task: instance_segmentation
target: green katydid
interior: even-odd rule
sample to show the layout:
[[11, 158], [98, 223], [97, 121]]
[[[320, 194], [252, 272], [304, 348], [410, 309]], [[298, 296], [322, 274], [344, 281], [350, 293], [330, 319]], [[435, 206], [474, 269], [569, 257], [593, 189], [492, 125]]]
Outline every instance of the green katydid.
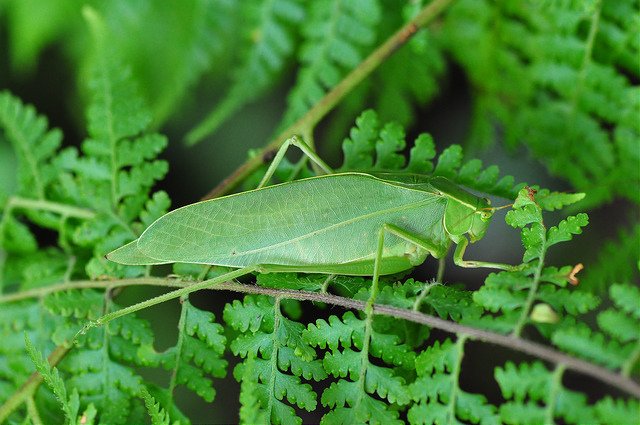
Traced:
[[[177, 209], [161, 217], [147, 228], [138, 239], [110, 253], [107, 258], [120, 264], [145, 265], [179, 262], [226, 266], [240, 269], [207, 281], [210, 285], [253, 272], [296, 272], [372, 276], [375, 289], [380, 276], [404, 271], [424, 262], [428, 254], [439, 259], [446, 255], [451, 243], [457, 244], [453, 259], [458, 266], [512, 269], [507, 264], [462, 260], [469, 239], [473, 242], [483, 238], [494, 210], [487, 199], [472, 195], [445, 178], [396, 173], [371, 174], [356, 172], [335, 173], [310, 147], [296, 136], [286, 141], [276, 155], [257, 189], [197, 203]], [[265, 187], [291, 144], [297, 146], [327, 174]], [[194, 285], [163, 295], [163, 300], [182, 295], [205, 286]]]

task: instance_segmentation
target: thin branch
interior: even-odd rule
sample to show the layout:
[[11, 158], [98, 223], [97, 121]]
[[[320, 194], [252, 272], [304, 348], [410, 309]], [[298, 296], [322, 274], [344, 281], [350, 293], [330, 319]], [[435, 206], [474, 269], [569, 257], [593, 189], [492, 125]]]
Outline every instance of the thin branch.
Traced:
[[[600, 366], [573, 357], [541, 344], [512, 336], [504, 335], [442, 319], [416, 311], [378, 304], [374, 304], [373, 308], [375, 314], [406, 320], [425, 325], [451, 333], [467, 335], [471, 339], [478, 340], [521, 352], [560, 365], [564, 365], [568, 369], [585, 374], [626, 392], [640, 399], [640, 384], [628, 377], [613, 372]], [[320, 302], [357, 310], [366, 311], [366, 302], [329, 294], [305, 291], [267, 288], [232, 282], [226, 282], [202, 289], [225, 290], [250, 294], [259, 294], [303, 301]], [[169, 287], [184, 287], [192, 285], [196, 282], [157, 278], [139, 278], [108, 281], [80, 281], [73, 285], [69, 283], [32, 291], [30, 297], [41, 296], [47, 288], [46, 293], [78, 288], [99, 288], [141, 285], [151, 285]], [[28, 298], [19, 294], [0, 297], [0, 303]], [[127, 308], [113, 312], [118, 314]]]
[[295, 134], [308, 132], [347, 95], [350, 91], [368, 76], [391, 55], [410, 40], [418, 30], [424, 27], [442, 12], [453, 0], [434, 0], [426, 6], [410, 21], [393, 35], [383, 44], [375, 50], [337, 85], [330, 91], [302, 117], [278, 135], [255, 156], [249, 159], [226, 178], [217, 186], [202, 198], [204, 200], [214, 198], [226, 194], [255, 170], [263, 163], [263, 158], [268, 157], [271, 152], [276, 151], [285, 140]]

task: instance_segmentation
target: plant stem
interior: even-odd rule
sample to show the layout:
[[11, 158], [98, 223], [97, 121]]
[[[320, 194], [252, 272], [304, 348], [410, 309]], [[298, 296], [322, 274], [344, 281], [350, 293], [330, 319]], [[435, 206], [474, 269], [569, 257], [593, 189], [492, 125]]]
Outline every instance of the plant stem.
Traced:
[[530, 312], [536, 297], [545, 258], [546, 250], [546, 229], [543, 225], [542, 238], [542, 242], [543, 246], [539, 255], [538, 264], [534, 273], [533, 280], [527, 296], [527, 298], [521, 314], [511, 334], [516, 338], [520, 336], [521, 332], [529, 317]]
[[629, 377], [632, 371], [635, 364], [640, 358], [640, 340], [638, 340], [634, 349], [631, 353], [627, 359], [623, 364], [621, 370], [621, 374], [626, 377]]
[[302, 117], [277, 136], [256, 155], [249, 159], [226, 178], [217, 186], [202, 198], [204, 200], [214, 198], [226, 194], [262, 164], [264, 158], [269, 152], [274, 151], [288, 138], [298, 133], [309, 134], [319, 121], [339, 103], [350, 91], [368, 76], [391, 55], [410, 40], [418, 30], [424, 27], [442, 12], [453, 0], [434, 0], [426, 6], [410, 21], [400, 29], [375, 50], [317, 103]]
[[43, 199], [31, 199], [19, 197], [11, 197], [8, 201], [7, 206], [4, 208], [8, 210], [10, 206], [14, 209], [20, 208], [53, 212], [64, 216], [85, 219], [91, 219], [95, 217], [95, 212], [91, 210], [45, 200]]
[[558, 393], [562, 384], [562, 377], [564, 373], [565, 367], [562, 363], [556, 365], [556, 367], [552, 376], [551, 387], [548, 397], [546, 406], [545, 411], [545, 424], [549, 424], [551, 425], [556, 424], [554, 420], [557, 401]]
[[177, 384], [177, 380], [178, 370], [180, 366], [180, 361], [182, 354], [182, 349], [184, 341], [185, 328], [187, 309], [185, 304], [189, 300], [184, 296], [180, 298], [181, 304], [181, 312], [178, 327], [179, 330], [178, 335], [178, 340], [176, 344], [175, 357], [175, 366], [172, 371], [170, 379], [169, 386], [167, 391], [169, 399], [169, 403], [167, 405], [172, 405], [174, 397], [174, 391]]
[[449, 402], [447, 407], [448, 413], [448, 423], [456, 423], [456, 407], [459, 385], [459, 377], [461, 370], [462, 361], [464, 354], [464, 345], [467, 339], [467, 336], [463, 334], [459, 334], [456, 343], [456, 347], [457, 355], [455, 364], [450, 376], [452, 380], [456, 380], [452, 384], [452, 389], [449, 398]]
[[[282, 317], [281, 309], [281, 297], [277, 296], [274, 299], [274, 314], [273, 335], [274, 335], [272, 351], [270, 357], [270, 363], [271, 371], [268, 384], [269, 394], [275, 394], [275, 383], [277, 375], [278, 363], [278, 353], [280, 345], [280, 342], [278, 338], [280, 325]], [[273, 396], [268, 397], [268, 404], [266, 409], [266, 417], [270, 424], [274, 408], [273, 403]]]

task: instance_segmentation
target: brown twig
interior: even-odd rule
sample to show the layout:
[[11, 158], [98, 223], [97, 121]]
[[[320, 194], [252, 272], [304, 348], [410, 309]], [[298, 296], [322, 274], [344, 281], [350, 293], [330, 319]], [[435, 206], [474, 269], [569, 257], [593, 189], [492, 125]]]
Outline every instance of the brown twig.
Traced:
[[278, 135], [256, 155], [249, 159], [227, 177], [219, 184], [202, 198], [204, 200], [213, 198], [226, 194], [261, 165], [264, 157], [268, 157], [270, 153], [276, 150], [288, 137], [297, 134], [310, 132], [324, 116], [334, 108], [349, 92], [369, 75], [391, 55], [410, 40], [417, 31], [425, 26], [441, 13], [453, 0], [434, 0], [426, 6], [409, 22], [375, 50], [337, 85], [330, 91], [301, 118]]

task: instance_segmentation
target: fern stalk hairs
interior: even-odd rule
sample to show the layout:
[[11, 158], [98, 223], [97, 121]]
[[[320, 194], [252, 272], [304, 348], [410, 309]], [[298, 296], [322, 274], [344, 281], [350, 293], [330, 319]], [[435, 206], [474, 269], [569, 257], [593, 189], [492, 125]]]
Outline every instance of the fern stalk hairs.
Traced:
[[[632, 1], [533, 4], [466, 0], [410, 1], [403, 5], [377, 0], [304, 2], [299, 0], [183, 1], [180, 8], [158, 3], [113, 1], [91, 7], [50, 0], [8, 0], [0, 10], [7, 39], [0, 57], [11, 72], [1, 73], [0, 132], [0, 423], [69, 424], [307, 423], [434, 424], [634, 424], [640, 422], [640, 293], [639, 282], [640, 228], [637, 218], [640, 126], [638, 4]], [[237, 259], [250, 251], [263, 252], [249, 231], [266, 222], [264, 237], [295, 239], [294, 223], [314, 224], [349, 208], [369, 227], [346, 233], [313, 234], [304, 259], [285, 243], [265, 261]], [[47, 118], [15, 93], [40, 93], [19, 88], [42, 77], [41, 65], [55, 74], [61, 62], [69, 81], [49, 88], [65, 91], [47, 100], [26, 95], [41, 111], [74, 108], [62, 131], [49, 125]], [[512, 150], [517, 175], [564, 190], [554, 191], [523, 182], [481, 162], [504, 145]], [[244, 154], [242, 164], [216, 184], [212, 160], [231, 163], [222, 144]], [[207, 166], [181, 166], [174, 155], [182, 138], [199, 149], [215, 145], [210, 154], [186, 150], [191, 162], [206, 156]], [[438, 121], [442, 109], [458, 131], [432, 138], [419, 125]], [[449, 85], [466, 84], [463, 115], [448, 102], [454, 95]], [[171, 211], [171, 197], [194, 201], [209, 190], [206, 201]], [[269, 195], [281, 199], [278, 218], [294, 224], [271, 221]], [[286, 144], [298, 145], [305, 153], [295, 164], [285, 156]], [[329, 152], [341, 146], [342, 160], [325, 163], [315, 151]], [[207, 172], [203, 191], [191, 194], [183, 182], [196, 187], [200, 168]], [[321, 202], [328, 204], [299, 218], [292, 209]], [[476, 275], [463, 274], [461, 266], [494, 267]], [[362, 244], [359, 262], [348, 256], [355, 239]], [[183, 179], [179, 191], [163, 185], [176, 175]], [[245, 156], [245, 139], [264, 146]], [[394, 208], [408, 208], [417, 195], [419, 207], [396, 214]], [[424, 261], [430, 269], [411, 275], [414, 266]], [[380, 210], [388, 212], [379, 223], [371, 218]], [[411, 214], [422, 227], [407, 226]], [[196, 243], [180, 252], [179, 244]]]

